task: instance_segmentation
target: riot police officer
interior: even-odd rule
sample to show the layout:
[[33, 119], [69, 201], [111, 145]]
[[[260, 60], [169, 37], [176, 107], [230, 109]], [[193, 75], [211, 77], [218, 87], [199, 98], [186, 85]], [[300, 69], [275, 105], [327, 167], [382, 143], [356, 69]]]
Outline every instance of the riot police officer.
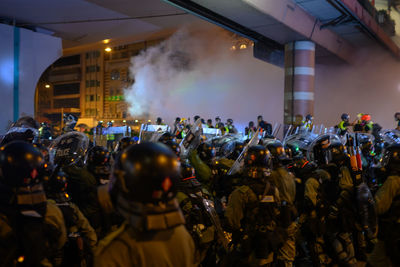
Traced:
[[352, 125], [350, 122], [350, 118], [349, 114], [345, 113], [344, 112], [341, 116], [341, 122], [336, 126], [338, 129], [338, 134], [342, 136], [346, 134], [348, 131], [348, 127]]
[[110, 173], [110, 153], [105, 147], [101, 146], [95, 146], [88, 151], [87, 160], [86, 162], [88, 171], [96, 178], [98, 184], [104, 184], [108, 182]]
[[44, 162], [43, 157], [39, 151], [30, 144], [22, 141], [15, 141], [8, 144], [0, 149], [0, 230], [0, 238], [1, 236], [0, 248], [1, 266], [52, 266], [52, 264], [59, 264], [62, 259], [60, 252], [66, 241], [66, 231], [61, 211], [54, 205], [48, 202], [42, 184]]
[[114, 169], [110, 192], [114, 205], [118, 211], [126, 220], [120, 229], [106, 237], [99, 246], [95, 260], [95, 266], [195, 266], [195, 250], [193, 241], [184, 225], [184, 219], [175, 197], [176, 193], [176, 187], [179, 177], [179, 165], [173, 152], [163, 144], [157, 143], [142, 143], [127, 148], [116, 163]]
[[92, 254], [97, 242], [97, 236], [95, 231], [91, 226], [89, 222], [76, 205], [72, 203], [70, 198], [66, 191], [67, 185], [67, 176], [61, 171], [56, 170], [51, 176], [45, 178], [43, 183], [49, 203], [56, 205], [62, 212], [67, 232], [68, 239], [64, 247], [64, 253], [62, 266], [84, 266], [89, 265], [92, 261]]
[[285, 240], [285, 233], [280, 222], [279, 215], [279, 193], [276, 187], [269, 181], [270, 169], [270, 152], [262, 146], [258, 145], [249, 148], [245, 156], [242, 185], [232, 192], [229, 199], [225, 214], [227, 224], [230, 229], [235, 247], [235, 257], [230, 257], [235, 261], [232, 266], [270, 266], [274, 260], [274, 256], [284, 244]]
[[218, 251], [221, 246], [227, 251], [228, 242], [225, 236], [217, 214], [214, 207], [214, 203], [210, 194], [205, 188], [204, 189], [196, 178], [194, 168], [187, 163], [181, 163], [181, 175], [180, 180], [177, 185], [177, 199], [185, 217], [186, 227], [195, 242], [196, 247], [197, 257], [203, 266], [216, 266], [218, 260]]
[[385, 150], [383, 158], [383, 164], [386, 170], [387, 177], [382, 187], [375, 193], [376, 209], [379, 216], [379, 226], [378, 241], [372, 253], [368, 259], [369, 263], [373, 266], [400, 266], [400, 260], [400, 197], [400, 144], [393, 144]]

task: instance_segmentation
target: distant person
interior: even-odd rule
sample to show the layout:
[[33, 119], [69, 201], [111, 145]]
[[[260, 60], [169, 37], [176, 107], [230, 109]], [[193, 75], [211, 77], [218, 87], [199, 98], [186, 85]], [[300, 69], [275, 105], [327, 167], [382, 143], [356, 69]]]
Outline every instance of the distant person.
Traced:
[[207, 127], [210, 128], [214, 128], [213, 124], [212, 123], [212, 119], [208, 119], [207, 122]]
[[342, 136], [348, 133], [348, 127], [352, 125], [352, 123], [350, 123], [350, 118], [349, 114], [345, 113], [344, 112], [341, 116], [341, 121], [336, 127], [338, 130], [338, 134]]
[[106, 146], [109, 151], [113, 151], [114, 150], [114, 146], [115, 136], [112, 129], [111, 129], [113, 126], [113, 122], [111, 121], [110, 120], [107, 124], [107, 129], [106, 127], [107, 132], [106, 136], [107, 142]]
[[372, 129], [373, 131], [373, 126], [374, 124], [371, 119], [371, 116], [368, 114], [363, 114], [361, 117], [361, 118], [358, 123], [354, 126], [354, 132], [371, 133]]
[[400, 131], [400, 112], [396, 112], [394, 116], [395, 118], [396, 123], [397, 121], [397, 125], [395, 129], [399, 131]]
[[313, 119], [314, 119], [312, 115], [311, 114], [307, 114], [304, 121], [302, 123], [302, 129], [309, 131], [311, 131], [313, 126]]
[[228, 119], [225, 126], [225, 132], [228, 133], [233, 134], [237, 134], [238, 132], [236, 128], [233, 124], [233, 119]]
[[175, 121], [174, 122], [174, 128], [172, 133], [174, 134], [172, 135], [176, 135], [176, 134], [179, 129], [179, 127], [181, 119], [180, 117], [176, 117]]
[[161, 121], [163, 121], [161, 117], [158, 117], [156, 120], [156, 125], [166, 125]]
[[272, 125], [263, 120], [263, 116], [261, 115], [260, 114], [257, 118], [258, 125], [256, 126], [259, 127], [264, 133], [265, 131], [265, 136], [272, 136]]
[[358, 112], [357, 117], [353, 124], [354, 124], [353, 129], [354, 132], [361, 132], [362, 130], [362, 121], [361, 119], [364, 114], [363, 113], [359, 113]]
[[223, 124], [220, 117], [218, 115], [215, 119], [216, 124], [215, 127], [216, 128], [220, 129], [225, 126]]
[[248, 125], [249, 126], [245, 128], [245, 135], [247, 140], [248, 138], [248, 140], [252, 138], [257, 130], [258, 129], [254, 126], [254, 122], [252, 121], [250, 121]]

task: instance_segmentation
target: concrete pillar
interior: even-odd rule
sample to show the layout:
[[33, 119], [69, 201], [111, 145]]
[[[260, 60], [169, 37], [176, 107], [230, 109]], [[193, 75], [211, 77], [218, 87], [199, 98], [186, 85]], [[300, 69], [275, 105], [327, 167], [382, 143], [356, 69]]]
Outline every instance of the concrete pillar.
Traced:
[[315, 43], [308, 41], [296, 41], [285, 45], [285, 68], [284, 99], [284, 124], [297, 124], [300, 116], [306, 116], [308, 113], [313, 115], [314, 105], [314, 85], [315, 63]]
[[14, 121], [20, 116], [26, 116], [24, 115], [34, 116], [34, 99], [36, 85], [44, 70], [62, 55], [62, 42], [60, 38], [51, 36], [21, 28], [20, 29], [0, 23], [0, 113], [0, 134], [4, 134], [10, 123]]

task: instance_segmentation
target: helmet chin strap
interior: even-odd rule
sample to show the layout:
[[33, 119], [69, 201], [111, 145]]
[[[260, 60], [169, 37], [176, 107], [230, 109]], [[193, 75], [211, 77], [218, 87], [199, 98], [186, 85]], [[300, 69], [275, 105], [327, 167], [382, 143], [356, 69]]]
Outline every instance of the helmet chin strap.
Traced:
[[173, 199], [166, 203], [159, 203], [158, 205], [150, 203], [143, 203], [130, 201], [118, 194], [117, 201], [117, 209], [122, 216], [126, 218], [131, 226], [136, 229], [140, 231], [144, 231], [163, 230], [172, 228], [185, 223], [184, 218], [179, 208], [179, 205], [176, 199]]

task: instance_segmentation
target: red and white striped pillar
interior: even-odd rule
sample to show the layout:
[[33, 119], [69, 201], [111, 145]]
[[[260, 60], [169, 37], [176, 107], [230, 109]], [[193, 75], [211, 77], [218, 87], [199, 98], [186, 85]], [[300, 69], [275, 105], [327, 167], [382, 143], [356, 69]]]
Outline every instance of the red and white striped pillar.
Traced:
[[314, 105], [314, 86], [315, 64], [315, 43], [308, 41], [294, 41], [296, 42], [289, 43], [285, 45], [285, 84], [284, 92], [285, 90], [284, 99], [284, 124], [296, 124], [296, 118], [309, 114], [313, 115]]

